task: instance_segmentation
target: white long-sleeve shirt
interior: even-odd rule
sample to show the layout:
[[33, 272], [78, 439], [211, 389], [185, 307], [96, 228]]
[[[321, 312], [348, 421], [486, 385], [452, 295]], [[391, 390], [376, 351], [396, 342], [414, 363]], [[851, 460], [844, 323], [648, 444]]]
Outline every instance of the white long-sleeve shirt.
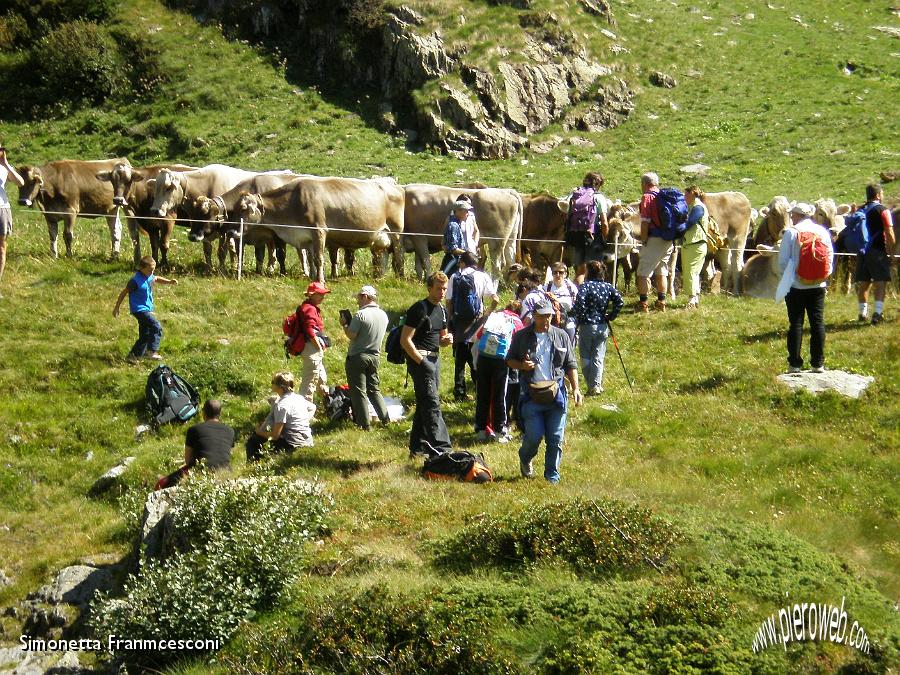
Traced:
[[829, 268], [833, 269], [833, 260], [834, 256], [833, 245], [830, 234], [824, 227], [807, 218], [799, 223], [785, 228], [779, 251], [779, 267], [782, 273], [782, 278], [776, 294], [776, 300], [781, 300], [791, 288], [806, 289], [827, 286], [826, 281], [814, 284], [806, 284], [799, 280], [796, 273], [800, 255], [800, 247], [798, 239], [798, 234], [803, 231], [815, 232], [828, 244], [829, 256]]

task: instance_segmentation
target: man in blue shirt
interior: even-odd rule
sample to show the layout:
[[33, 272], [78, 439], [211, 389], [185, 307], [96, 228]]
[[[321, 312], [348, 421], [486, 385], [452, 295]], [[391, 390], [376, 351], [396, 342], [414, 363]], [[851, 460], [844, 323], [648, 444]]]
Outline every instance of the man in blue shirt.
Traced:
[[163, 284], [177, 284], [177, 280], [154, 275], [157, 262], [150, 256], [143, 256], [138, 270], [119, 294], [113, 312], [113, 317], [118, 317], [121, 304], [127, 294], [130, 311], [138, 323], [139, 335], [127, 358], [129, 362], [136, 362], [149, 351], [149, 359], [162, 360], [158, 352], [162, 334], [161, 325], [154, 315], [153, 284], [157, 282]]

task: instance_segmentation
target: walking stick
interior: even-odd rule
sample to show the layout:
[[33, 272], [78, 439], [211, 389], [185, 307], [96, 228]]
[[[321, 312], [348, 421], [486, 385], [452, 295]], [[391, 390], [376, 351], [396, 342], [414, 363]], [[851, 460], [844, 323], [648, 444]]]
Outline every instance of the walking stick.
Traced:
[[610, 321], [608, 325], [610, 332], [610, 337], [611, 337], [616, 351], [618, 355], [627, 381], [633, 394], [633, 382], [628, 373], [620, 349], [613, 331], [612, 324]]

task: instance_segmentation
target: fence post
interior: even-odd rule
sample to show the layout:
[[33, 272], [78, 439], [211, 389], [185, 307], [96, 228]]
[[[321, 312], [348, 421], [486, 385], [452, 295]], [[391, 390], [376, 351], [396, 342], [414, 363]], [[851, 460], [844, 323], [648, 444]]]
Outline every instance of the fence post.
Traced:
[[244, 249], [243, 245], [244, 227], [244, 220], [242, 217], [240, 220], [239, 234], [238, 251], [238, 261], [237, 280], [241, 280], [242, 275], [243, 259], [243, 253]]

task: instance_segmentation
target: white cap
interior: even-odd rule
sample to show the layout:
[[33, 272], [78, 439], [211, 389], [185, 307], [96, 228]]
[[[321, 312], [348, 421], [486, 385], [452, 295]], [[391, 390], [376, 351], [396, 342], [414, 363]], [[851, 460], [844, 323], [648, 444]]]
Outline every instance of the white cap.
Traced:
[[377, 291], [373, 286], [369, 285], [364, 285], [361, 289], [359, 293], [361, 295], [366, 295], [372, 298], [377, 298]]
[[806, 217], [811, 217], [814, 215], [815, 211], [814, 207], [808, 203], [802, 202], [797, 202], [791, 209], [790, 213]]

